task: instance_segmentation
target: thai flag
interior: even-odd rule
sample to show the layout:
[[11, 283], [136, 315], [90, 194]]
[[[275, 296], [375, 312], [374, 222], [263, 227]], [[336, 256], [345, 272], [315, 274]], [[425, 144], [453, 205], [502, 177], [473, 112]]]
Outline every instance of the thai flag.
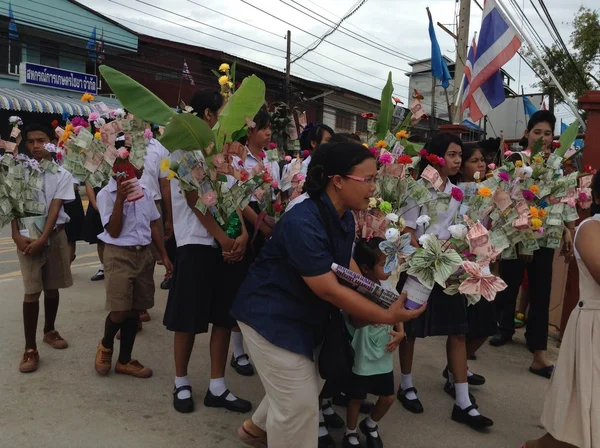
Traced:
[[13, 13], [12, 8], [11, 2], [10, 1], [8, 5], [9, 25], [8, 27], [9, 31], [9, 40], [15, 40], [19, 39], [19, 36], [17, 27]]
[[189, 70], [189, 68], [186, 61], [184, 60], [182, 73], [183, 75], [183, 79], [185, 79], [189, 80], [191, 85], [193, 86], [196, 84], [195, 83], [191, 74]]
[[477, 45], [472, 47], [469, 55], [470, 59], [465, 68], [465, 85], [461, 110], [462, 115], [468, 109], [472, 121], [477, 122], [490, 111], [502, 103], [505, 99], [502, 77], [499, 70], [516, 54], [521, 45], [521, 40], [516, 30], [502, 12], [494, 0], [487, 0], [484, 7], [481, 28]]

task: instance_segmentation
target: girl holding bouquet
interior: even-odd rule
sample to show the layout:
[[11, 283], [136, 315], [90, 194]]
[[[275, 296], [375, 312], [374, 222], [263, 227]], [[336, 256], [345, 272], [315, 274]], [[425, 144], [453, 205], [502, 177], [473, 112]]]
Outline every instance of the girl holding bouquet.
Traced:
[[[417, 391], [413, 385], [412, 368], [416, 338], [423, 338], [431, 336], [447, 336], [447, 355], [449, 370], [448, 374], [449, 380], [445, 391], [456, 399], [452, 414], [452, 419], [475, 428], [485, 428], [493, 425], [493, 421], [479, 413], [469, 392], [466, 344], [466, 335], [469, 330], [466, 298], [461, 294], [450, 296], [445, 294], [442, 287], [436, 283], [429, 298], [426, 312], [418, 318], [405, 324], [407, 339], [400, 345], [401, 383], [397, 396], [406, 409], [414, 413], [422, 413], [424, 409], [417, 395]], [[463, 144], [459, 137], [449, 134], [437, 134], [426, 146], [427, 156], [423, 155], [421, 162], [421, 173], [429, 165], [434, 167], [441, 180], [440, 191], [453, 196], [446, 212], [434, 210], [439, 192], [431, 185], [429, 189], [433, 200], [420, 207], [409, 197], [401, 215], [406, 223], [406, 230], [413, 235], [413, 246], [419, 247], [417, 240], [425, 234], [431, 234], [442, 240], [447, 240], [451, 237], [448, 227], [453, 224], [460, 205], [453, 192], [454, 186], [449, 178], [458, 174], [462, 164]], [[424, 215], [430, 215], [437, 212], [437, 223], [430, 225], [422, 224]], [[397, 285], [397, 291], [403, 291], [407, 278], [406, 274]]]

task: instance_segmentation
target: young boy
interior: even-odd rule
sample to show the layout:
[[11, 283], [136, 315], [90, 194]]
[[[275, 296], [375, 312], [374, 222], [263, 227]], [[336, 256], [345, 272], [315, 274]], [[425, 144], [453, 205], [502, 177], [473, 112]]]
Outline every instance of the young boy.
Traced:
[[[37, 369], [39, 361], [36, 340], [36, 334], [39, 311], [39, 299], [42, 289], [44, 293], [44, 308], [45, 312], [44, 341], [55, 349], [65, 349], [69, 345], [54, 328], [59, 304], [59, 289], [71, 287], [73, 283], [71, 275], [68, 244], [64, 226], [70, 220], [63, 208], [63, 203], [73, 201], [75, 197], [72, 176], [60, 166], [55, 175], [46, 170], [43, 175], [42, 195], [37, 199], [46, 205], [44, 214], [46, 218], [44, 230], [40, 238], [33, 240], [20, 227], [17, 219], [12, 220], [12, 237], [16, 245], [24, 286], [23, 320], [26, 344], [24, 354], [20, 364], [20, 372], [32, 372]], [[37, 161], [51, 160], [51, 156], [44, 146], [56, 139], [53, 129], [49, 125], [33, 124], [24, 131], [25, 147]]]
[[[139, 378], [149, 378], [152, 374], [152, 370], [131, 359], [131, 355], [136, 336], [141, 311], [153, 308], [155, 287], [153, 277], [155, 260], [150, 247], [153, 242], [158, 249], [167, 272], [167, 278], [172, 274], [172, 265], [167, 255], [158, 227], [159, 213], [152, 198], [142, 185], [144, 196], [139, 200], [132, 202], [125, 200], [135, 187], [129, 182], [113, 178], [97, 195], [97, 203], [104, 231], [98, 238], [105, 243], [104, 256], [106, 295], [106, 308], [109, 313], [105, 322], [104, 336], [98, 345], [95, 362], [95, 370], [102, 375], [107, 375], [112, 365], [112, 356], [115, 336], [120, 329], [121, 335], [119, 357], [115, 367], [115, 372], [129, 375]], [[141, 176], [141, 170], [137, 170], [136, 174], [139, 180]]]

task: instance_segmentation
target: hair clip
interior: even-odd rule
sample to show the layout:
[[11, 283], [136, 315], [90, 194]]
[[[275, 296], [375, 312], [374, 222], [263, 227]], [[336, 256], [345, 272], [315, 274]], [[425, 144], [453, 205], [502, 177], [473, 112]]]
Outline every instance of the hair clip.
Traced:
[[373, 237], [373, 235], [368, 235], [370, 236], [367, 236], [365, 240], [366, 240], [367, 244]]

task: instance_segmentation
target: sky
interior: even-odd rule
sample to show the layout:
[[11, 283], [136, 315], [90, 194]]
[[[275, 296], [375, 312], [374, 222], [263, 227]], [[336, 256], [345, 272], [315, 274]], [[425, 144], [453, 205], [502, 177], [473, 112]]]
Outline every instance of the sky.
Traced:
[[[206, 0], [80, 0], [80, 2], [139, 32], [163, 38], [220, 50], [280, 70], [285, 70], [286, 31], [292, 31], [292, 60], [331, 28], [332, 24], [351, 11], [361, 0]], [[430, 8], [435, 23], [439, 22], [454, 30], [457, 5], [454, 0], [365, 0], [359, 9], [316, 49], [292, 64], [293, 75], [346, 88], [377, 99], [389, 72], [393, 72], [394, 93], [405, 101], [409, 95], [407, 73], [411, 69], [408, 63], [415, 60], [429, 58], [431, 54], [426, 6]], [[563, 0], [544, 0], [546, 5], [564, 41], [568, 43], [572, 28], [570, 23], [580, 6], [595, 7], [596, 0], [567, 1]], [[522, 85], [526, 93], [535, 93], [536, 75], [516, 56], [504, 67], [515, 80], [511, 88], [520, 92]], [[519, 4], [544, 42], [552, 42], [547, 29], [533, 8], [531, 0], [501, 0], [515, 14], [513, 3]], [[436, 32], [443, 54], [454, 60], [456, 56], [454, 39], [436, 25]], [[481, 11], [474, 0], [471, 5], [470, 36], [480, 28]], [[557, 118], [572, 122], [574, 117], [565, 106], [557, 108]], [[539, 0], [532, 1], [540, 10]]]

